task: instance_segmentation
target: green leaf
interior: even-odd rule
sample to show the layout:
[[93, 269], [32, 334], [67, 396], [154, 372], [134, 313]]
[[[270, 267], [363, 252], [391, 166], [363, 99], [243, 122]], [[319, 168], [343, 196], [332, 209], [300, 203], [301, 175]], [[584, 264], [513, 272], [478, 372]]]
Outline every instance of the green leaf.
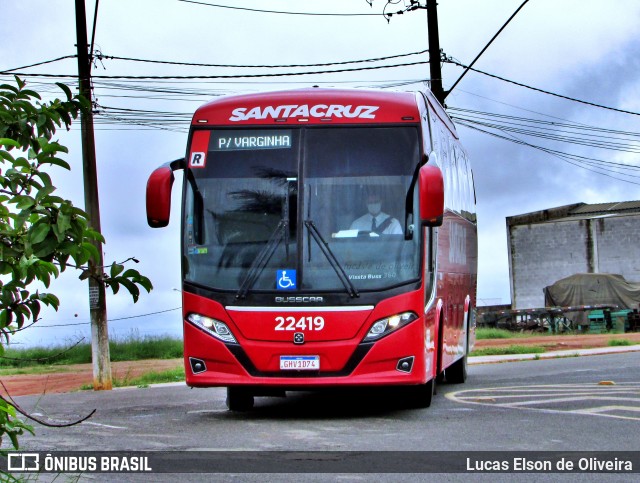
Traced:
[[67, 100], [70, 100], [74, 97], [73, 96], [71, 89], [66, 85], [65, 84], [56, 82], [56, 85], [62, 89], [67, 97]]
[[53, 233], [57, 241], [57, 245], [63, 242], [65, 238], [65, 232], [63, 231], [61, 232], [57, 224], [52, 224], [51, 227]]
[[135, 303], [138, 299], [140, 294], [138, 287], [132, 282], [131, 281], [121, 277], [118, 280], [130, 293]]
[[28, 160], [22, 157], [15, 159], [13, 163], [13, 166], [17, 168], [25, 168], [30, 170], [31, 166], [31, 165]]
[[[21, 90], [26, 86], [26, 81], [24, 81], [19, 77], [16, 75], [14, 75], [14, 78], [16, 82], [18, 85], [18, 89]], [[17, 90], [13, 91], [17, 93], [19, 91]], [[7, 87], [9, 87], [8, 85]]]
[[40, 299], [44, 304], [53, 308], [57, 311], [60, 304], [59, 300], [54, 294], [48, 293], [44, 293], [46, 294], [40, 294]]
[[135, 279], [140, 276], [139, 272], [137, 270], [133, 269], [127, 269], [122, 275], [122, 277], [131, 279]]
[[11, 441], [14, 448], [14, 449], [18, 450], [19, 448], [19, 444], [17, 436], [18, 436], [16, 433], [12, 432], [7, 432], [7, 434], [9, 437]]
[[30, 241], [33, 246], [41, 242], [46, 238], [49, 233], [51, 226], [45, 221], [35, 225], [30, 232]]
[[38, 191], [35, 198], [37, 203], [38, 202], [39, 202], [52, 193], [56, 190], [56, 187], [55, 187], [51, 185], [47, 185], [38, 190]]
[[150, 279], [144, 276], [140, 276], [140, 278], [138, 281], [139, 284], [144, 287], [148, 294], [149, 293], [153, 290], [153, 285]]
[[16, 208], [22, 210], [23, 210], [27, 209], [31, 207], [35, 204], [35, 200], [32, 197], [28, 196], [18, 196], [13, 199], [13, 202], [17, 203], [16, 204]]
[[58, 242], [55, 236], [47, 236], [44, 241], [38, 244], [33, 246], [33, 255], [39, 258], [44, 258], [50, 256], [55, 250], [58, 244]]
[[93, 259], [95, 261], [99, 260], [100, 256], [98, 249], [91, 243], [89, 242], [82, 242], [81, 245], [82, 249], [89, 254], [89, 258]]
[[111, 266], [110, 272], [110, 276], [113, 278], [117, 277], [118, 275], [124, 271], [124, 265], [118, 264], [114, 262]]
[[22, 145], [17, 141], [13, 139], [7, 138], [0, 138], [0, 145], [16, 147], [18, 148]]
[[106, 241], [101, 233], [97, 231], [90, 228], [86, 228], [88, 229], [85, 232], [85, 236], [90, 239], [92, 239], [100, 242], [104, 244]]
[[65, 161], [61, 159], [54, 157], [48, 157], [44, 159], [46, 160], [41, 161], [41, 164], [50, 164], [62, 167], [63, 168], [69, 170], [71, 170], [71, 166]]
[[0, 157], [8, 161], [13, 164], [15, 163], [15, 160], [11, 154], [4, 150], [0, 150]]
[[68, 216], [61, 212], [60, 213], [59, 211], [56, 225], [59, 233], [62, 234], [64, 240], [64, 236], [71, 225], [69, 216]]
[[51, 186], [52, 182], [51, 178], [48, 173], [42, 171], [38, 171], [35, 175], [35, 176], [39, 177], [45, 186]]
[[21, 93], [25, 98], [30, 97], [38, 99], [41, 99], [40, 95], [36, 92], [32, 90], [22, 90]]

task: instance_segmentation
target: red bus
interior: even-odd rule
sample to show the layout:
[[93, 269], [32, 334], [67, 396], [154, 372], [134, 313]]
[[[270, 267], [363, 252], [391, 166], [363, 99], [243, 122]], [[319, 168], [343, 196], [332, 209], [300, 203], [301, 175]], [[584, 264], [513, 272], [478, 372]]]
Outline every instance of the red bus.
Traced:
[[254, 405], [254, 396], [282, 394], [287, 390], [356, 386], [402, 386], [413, 407], [429, 407], [437, 378], [456, 383], [466, 380], [467, 356], [474, 343], [477, 266], [477, 237], [473, 180], [468, 158], [450, 119], [430, 92], [399, 92], [313, 88], [219, 98], [199, 108], [193, 117], [186, 157], [155, 169], [147, 184], [148, 225], [159, 228], [168, 224], [174, 170], [183, 169], [182, 250], [184, 354], [187, 384], [192, 387], [226, 386], [229, 410], [246, 410]]

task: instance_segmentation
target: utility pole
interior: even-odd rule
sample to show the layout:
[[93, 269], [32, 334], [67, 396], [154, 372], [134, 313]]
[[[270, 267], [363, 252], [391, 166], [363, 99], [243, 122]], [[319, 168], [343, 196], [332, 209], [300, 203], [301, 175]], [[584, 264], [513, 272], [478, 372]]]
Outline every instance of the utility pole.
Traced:
[[[93, 384], [94, 390], [112, 390], [112, 379], [107, 320], [105, 289], [104, 285], [93, 277], [100, 277], [104, 270], [102, 246], [101, 242], [94, 242], [99, 255], [97, 260], [90, 264], [91, 275], [88, 279], [89, 289], [93, 375]], [[81, 129], [85, 202], [85, 208], [91, 228], [100, 232], [100, 219], [93, 115], [92, 107], [81, 114]], [[79, 87], [80, 92], [92, 105], [91, 78], [91, 61], [89, 57], [86, 24], [85, 0], [75, 0]]]
[[427, 0], [428, 32], [429, 54], [430, 73], [431, 83], [431, 90], [438, 101], [443, 105], [446, 95], [442, 83], [441, 60], [438, 26], [437, 9], [437, 4], [436, 0]]

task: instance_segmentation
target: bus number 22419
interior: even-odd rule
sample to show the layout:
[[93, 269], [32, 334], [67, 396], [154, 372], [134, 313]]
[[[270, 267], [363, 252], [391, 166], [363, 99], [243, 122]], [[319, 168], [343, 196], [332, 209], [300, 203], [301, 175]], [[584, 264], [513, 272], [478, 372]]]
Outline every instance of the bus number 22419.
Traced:
[[304, 316], [297, 319], [291, 316], [285, 317], [279, 316], [275, 318], [276, 325], [275, 330], [278, 331], [319, 331], [323, 329], [325, 324], [323, 317], [318, 316], [314, 317], [310, 316]]

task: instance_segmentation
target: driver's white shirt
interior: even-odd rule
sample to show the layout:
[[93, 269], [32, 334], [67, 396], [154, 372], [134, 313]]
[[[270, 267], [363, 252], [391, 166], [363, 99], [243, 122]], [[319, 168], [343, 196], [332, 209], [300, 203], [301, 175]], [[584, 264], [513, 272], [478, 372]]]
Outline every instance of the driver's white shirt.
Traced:
[[[356, 219], [351, 225], [350, 229], [361, 231], [370, 231], [372, 226], [372, 220], [374, 217], [369, 213], [366, 214]], [[394, 218], [381, 234], [402, 234], [402, 230], [398, 220]], [[380, 211], [376, 217], [376, 226], [380, 226], [390, 215]]]

